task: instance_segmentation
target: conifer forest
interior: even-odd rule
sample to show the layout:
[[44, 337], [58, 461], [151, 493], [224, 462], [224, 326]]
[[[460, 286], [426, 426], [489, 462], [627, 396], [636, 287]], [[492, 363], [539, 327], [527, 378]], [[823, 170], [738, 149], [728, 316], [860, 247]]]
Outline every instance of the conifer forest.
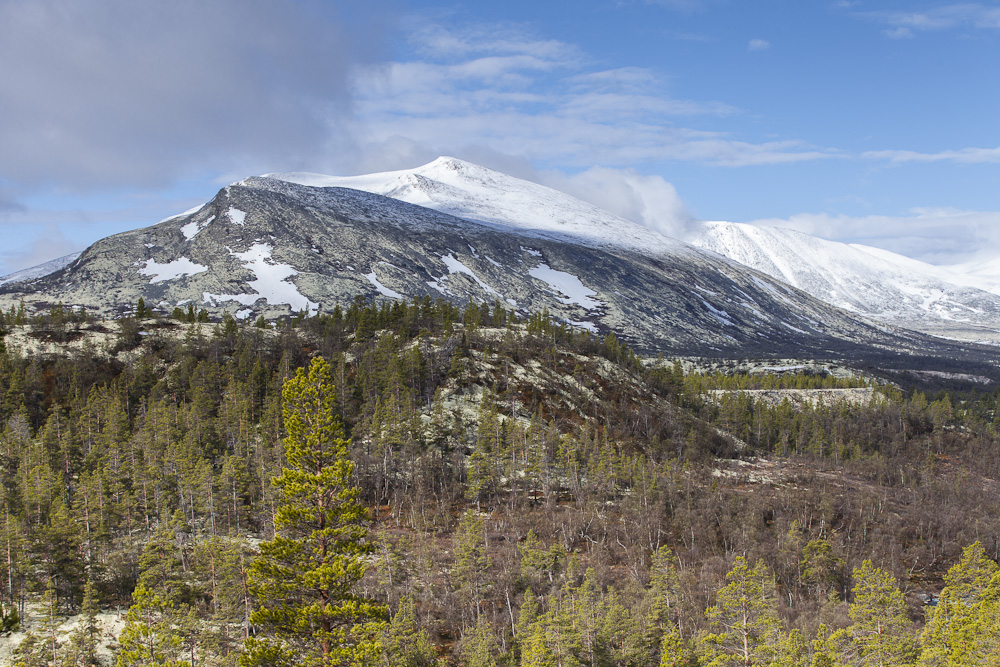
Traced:
[[545, 312], [521, 319], [500, 304], [462, 307], [426, 298], [415, 302], [355, 303], [328, 314], [269, 322], [214, 321], [191, 308], [158, 315], [139, 302], [132, 315], [112, 323], [59, 305], [36, 317], [15, 309], [0, 316], [0, 663], [20, 666], [233, 666], [268, 665], [720, 667], [725, 666], [1000, 665], [1000, 391], [937, 377], [770, 362], [752, 372], [749, 364], [641, 357], [612, 334], [603, 337], [553, 321]]

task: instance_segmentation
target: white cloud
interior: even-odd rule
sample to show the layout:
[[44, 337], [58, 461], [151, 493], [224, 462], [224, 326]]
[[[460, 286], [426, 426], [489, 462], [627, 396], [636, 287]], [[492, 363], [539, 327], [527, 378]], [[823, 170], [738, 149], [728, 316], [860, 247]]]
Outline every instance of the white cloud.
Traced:
[[913, 32], [909, 27], [903, 26], [898, 26], [884, 31], [885, 35], [893, 39], [907, 39], [915, 37], [914, 36]]
[[768, 50], [771, 46], [771, 44], [769, 41], [762, 39], [753, 39], [749, 41], [747, 49], [751, 52]]
[[943, 161], [966, 164], [1000, 163], [1000, 147], [995, 148], [967, 148], [956, 150], [949, 150], [932, 153], [924, 153], [906, 150], [894, 150], [872, 151], [863, 153], [862, 157], [874, 159], [887, 160], [894, 163], [921, 162], [926, 163]]
[[437, 59], [462, 59], [477, 55], [526, 55], [542, 60], [567, 64], [578, 62], [584, 57], [577, 47], [557, 40], [537, 38], [528, 28], [512, 23], [469, 26], [460, 31], [450, 30], [439, 24], [420, 21], [412, 27], [411, 40], [419, 54]]
[[679, 99], [671, 95], [665, 82], [651, 70], [632, 66], [609, 70], [592, 67], [574, 48], [547, 40], [538, 40], [507, 26], [495, 32], [474, 28], [471, 36], [437, 26], [425, 26], [414, 33], [421, 59], [371, 70], [358, 80], [356, 150], [369, 165], [380, 150], [386, 150], [386, 160], [376, 168], [411, 166], [393, 161], [419, 146], [433, 148], [431, 153], [466, 156], [473, 150], [516, 155], [545, 164], [584, 168], [594, 165], [629, 166], [645, 162], [674, 160], [733, 167], [794, 162], [838, 157], [840, 152], [791, 140], [759, 142], [742, 141], [725, 133], [680, 126], [678, 117], [737, 115], [739, 110], [722, 102]]
[[569, 175], [554, 171], [540, 173], [533, 180], [567, 193], [637, 223], [671, 237], [679, 238], [685, 235], [692, 218], [673, 185], [658, 175], [647, 176], [630, 169], [615, 169], [594, 167], [580, 173]]
[[60, 227], [52, 222], [37, 230], [37, 235], [19, 247], [8, 245], [6, 249], [0, 253], [0, 276], [7, 275], [16, 271], [36, 266], [52, 259], [72, 253], [82, 249], [80, 244], [65, 237]]
[[922, 11], [880, 11], [858, 12], [858, 16], [888, 26], [884, 33], [891, 38], [911, 38], [917, 32], [936, 31], [960, 28], [989, 29], [993, 30], [1000, 29], [1000, 7], [993, 5], [985, 5], [981, 3], [954, 3], [941, 5]]

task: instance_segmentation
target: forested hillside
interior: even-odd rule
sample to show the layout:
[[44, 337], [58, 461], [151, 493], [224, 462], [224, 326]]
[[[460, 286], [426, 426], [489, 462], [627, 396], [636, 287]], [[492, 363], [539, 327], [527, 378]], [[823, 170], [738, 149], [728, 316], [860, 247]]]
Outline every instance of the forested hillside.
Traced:
[[[309, 434], [288, 426], [291, 378], [317, 358], [329, 364], [321, 400], [333, 413], [326, 440], [343, 444], [344, 510], [355, 521], [350, 544], [367, 567], [352, 593], [369, 605], [369, 658], [381, 665], [699, 665], [982, 664], [1000, 639], [998, 392], [944, 392], [882, 383], [874, 376], [842, 378], [798, 371], [758, 375], [688, 372], [672, 360], [642, 360], [618, 340], [555, 324], [543, 313], [522, 321], [500, 306], [457, 307], [425, 299], [413, 304], [355, 305], [332, 314], [267, 323], [209, 322], [192, 309], [157, 319], [140, 303], [134, 316], [110, 323], [58, 306], [42, 317], [3, 313], [5, 344], [0, 354], [0, 599], [11, 664], [236, 665], [265, 642], [274, 603], [256, 584], [280, 541], [289, 517], [289, 500], [306, 481], [284, 472]], [[98, 611], [121, 616], [110, 650]], [[817, 389], [839, 389], [865, 399], [802, 398]], [[753, 389], [798, 391], [786, 400], [767, 400]], [[77, 621], [71, 633], [57, 628], [71, 614]]]

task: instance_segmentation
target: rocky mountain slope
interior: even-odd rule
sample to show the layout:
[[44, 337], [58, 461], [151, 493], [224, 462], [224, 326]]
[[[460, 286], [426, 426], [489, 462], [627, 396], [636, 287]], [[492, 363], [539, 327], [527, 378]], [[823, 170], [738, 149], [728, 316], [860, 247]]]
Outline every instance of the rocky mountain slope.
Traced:
[[[969, 354], [965, 348], [871, 323], [713, 253], [669, 239], [542, 186], [522, 187], [497, 174], [481, 196], [463, 210], [468, 219], [357, 189], [305, 185], [261, 176], [230, 185], [199, 210], [96, 242], [69, 265], [47, 277], [0, 286], [0, 304], [7, 308], [23, 298], [34, 309], [60, 302], [107, 314], [125, 313], [139, 298], [164, 312], [191, 304], [219, 315], [226, 311], [241, 319], [326, 311], [359, 298], [379, 300], [443, 298], [458, 304], [499, 302], [523, 315], [545, 311], [568, 324], [602, 334], [613, 331], [641, 351], [714, 356], [773, 355], [823, 357], [931, 354], [955, 358]], [[410, 194], [448, 192], [446, 188], [418, 179]], [[467, 163], [444, 160], [431, 164], [447, 173], [461, 174]]]
[[[829, 241], [791, 230], [724, 222], [706, 222], [695, 225], [695, 232], [687, 241], [762, 272], [830, 304], [887, 323], [924, 332], [976, 340], [1000, 338], [1000, 280], [989, 280], [988, 270], [938, 267], [875, 248]], [[304, 173], [274, 174], [275, 178], [306, 185], [348, 187], [377, 193], [472, 220], [515, 227], [539, 235], [599, 246], [615, 246], [653, 255], [678, 252], [682, 244], [613, 214], [551, 189], [453, 158], [443, 157], [416, 169], [349, 177], [336, 177]]]

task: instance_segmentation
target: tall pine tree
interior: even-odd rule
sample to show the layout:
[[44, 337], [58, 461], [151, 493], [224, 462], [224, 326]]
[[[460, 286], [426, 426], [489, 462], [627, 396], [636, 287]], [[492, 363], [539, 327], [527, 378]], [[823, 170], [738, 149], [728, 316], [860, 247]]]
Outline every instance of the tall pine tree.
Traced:
[[358, 500], [359, 489], [350, 483], [355, 464], [348, 458], [347, 442], [339, 419], [335, 414], [336, 397], [328, 363], [316, 357], [307, 371], [300, 368], [294, 377], [286, 381], [283, 388], [283, 417], [287, 435], [284, 441], [287, 468], [271, 482], [279, 491], [281, 504], [275, 514], [276, 537], [260, 545], [260, 555], [249, 567], [250, 587], [261, 605], [251, 616], [251, 621], [258, 629], [258, 635], [247, 640], [242, 665], [283, 665], [319, 666], [373, 664], [379, 656], [378, 637], [388, 610], [353, 591], [366, 569], [365, 557], [374, 550], [365, 524], [369, 514]]

